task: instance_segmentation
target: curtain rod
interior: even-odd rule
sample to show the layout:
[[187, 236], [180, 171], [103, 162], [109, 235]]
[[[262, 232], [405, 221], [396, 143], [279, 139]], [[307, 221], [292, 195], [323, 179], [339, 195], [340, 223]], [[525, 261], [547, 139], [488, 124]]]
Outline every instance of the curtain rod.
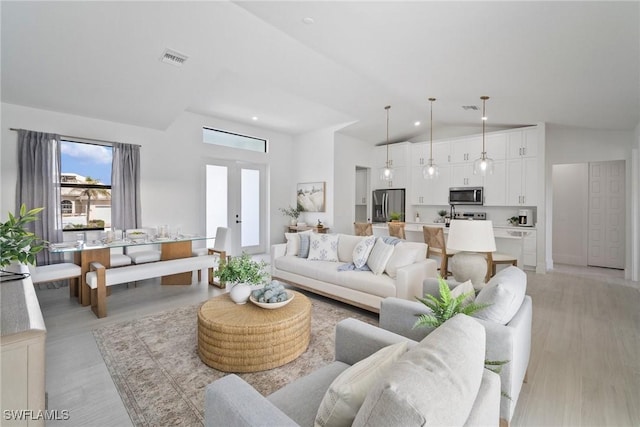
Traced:
[[[112, 144], [117, 142], [97, 139], [91, 138], [81, 137], [66, 135], [60, 135], [61, 138], [66, 138], [76, 140], [89, 144], [93, 145], [104, 146]], [[25, 130], [23, 129], [13, 128], [9, 128], [10, 131], [14, 131]], [[141, 147], [141, 145], [135, 144], [129, 144], [134, 146]], [[94, 141], [92, 142], [83, 142], [85, 141]]]

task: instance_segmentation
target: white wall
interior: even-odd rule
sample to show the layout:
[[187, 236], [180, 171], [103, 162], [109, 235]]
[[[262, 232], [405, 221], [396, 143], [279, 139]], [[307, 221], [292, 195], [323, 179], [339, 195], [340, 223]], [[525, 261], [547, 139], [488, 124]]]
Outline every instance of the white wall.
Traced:
[[355, 204], [356, 170], [356, 166], [373, 168], [373, 155], [374, 149], [371, 144], [336, 132], [335, 137], [335, 168], [334, 172], [335, 180], [338, 184], [335, 189], [336, 201], [334, 212], [334, 227], [336, 232], [348, 234], [353, 234], [353, 223], [355, 220], [355, 213], [354, 208]]
[[[626, 160], [626, 182], [632, 185], [627, 185], [626, 228], [625, 233], [627, 237], [626, 248], [625, 279], [631, 279], [631, 265], [640, 257], [640, 253], [634, 247], [632, 243], [640, 239], [637, 230], [632, 230], [632, 207], [637, 204], [640, 197], [637, 190], [632, 190], [633, 165], [632, 149], [636, 144], [636, 138], [633, 131], [612, 131], [565, 127], [554, 125], [547, 125], [546, 132], [546, 154], [547, 200], [550, 202], [553, 187], [552, 176], [553, 165], [579, 163], [586, 163], [597, 161]], [[552, 255], [551, 244], [553, 240], [551, 227], [547, 227], [547, 256]], [[548, 268], [552, 268], [553, 261], [547, 261]], [[552, 206], [547, 206], [549, 215], [553, 211]]]
[[552, 173], [553, 189], [553, 262], [587, 266], [588, 218], [588, 188], [589, 168], [587, 163], [554, 165]]
[[[204, 167], [207, 159], [238, 159], [251, 162], [267, 164], [271, 190], [269, 196], [270, 228], [267, 236], [269, 243], [280, 242], [284, 239], [282, 231], [288, 221], [277, 211], [277, 207], [286, 206], [291, 200], [291, 193], [287, 190], [293, 180], [292, 136], [252, 126], [243, 125], [231, 121], [188, 113], [183, 113], [167, 130], [162, 131], [113, 122], [2, 103], [2, 138], [1, 159], [2, 193], [0, 197], [2, 214], [15, 209], [16, 158], [17, 133], [9, 130], [10, 127], [50, 132], [80, 137], [137, 144], [141, 145], [141, 170], [142, 218], [143, 224], [152, 226], [160, 224], [181, 225], [183, 231], [205, 234], [205, 174]], [[262, 137], [269, 139], [269, 153], [265, 154], [215, 146], [202, 143], [202, 126], [215, 127], [243, 134]]]
[[324, 129], [296, 136], [293, 145], [294, 160], [287, 167], [293, 171], [293, 178], [285, 184], [288, 195], [288, 201], [281, 206], [296, 206], [296, 191], [298, 183], [315, 182], [325, 182], [325, 202], [326, 208], [325, 212], [303, 212], [298, 219], [310, 225], [314, 225], [320, 220], [327, 226], [331, 228], [330, 232], [334, 232], [333, 228], [334, 222], [335, 191], [334, 174], [334, 131], [331, 127]]

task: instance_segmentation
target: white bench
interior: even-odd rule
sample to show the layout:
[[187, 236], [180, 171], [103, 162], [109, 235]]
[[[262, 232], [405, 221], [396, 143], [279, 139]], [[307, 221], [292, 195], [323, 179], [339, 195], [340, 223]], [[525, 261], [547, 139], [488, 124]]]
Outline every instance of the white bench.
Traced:
[[69, 280], [70, 297], [77, 296], [77, 288], [81, 274], [81, 267], [73, 263], [60, 263], [56, 264], [36, 266], [29, 265], [28, 268], [33, 284], [50, 282], [62, 280]]
[[90, 292], [91, 308], [98, 318], [106, 317], [107, 313], [106, 303], [107, 291], [107, 287], [114, 285], [180, 273], [191, 272], [195, 270], [208, 269], [212, 269], [217, 266], [219, 259], [216, 255], [209, 255], [205, 256], [182, 258], [114, 268], [106, 268], [101, 264], [93, 261], [90, 265], [90, 270], [86, 275], [86, 282]]

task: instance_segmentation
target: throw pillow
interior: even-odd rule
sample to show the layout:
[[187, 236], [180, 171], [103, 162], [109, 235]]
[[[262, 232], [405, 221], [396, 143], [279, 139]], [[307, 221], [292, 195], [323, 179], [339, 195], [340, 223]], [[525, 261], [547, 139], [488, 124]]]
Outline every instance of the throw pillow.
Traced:
[[313, 233], [310, 237], [310, 247], [308, 259], [310, 260], [323, 261], [327, 261], [338, 262], [338, 241], [339, 235], [335, 234], [323, 234]]
[[315, 421], [315, 427], [344, 426], [350, 426], [370, 389], [378, 381], [391, 369], [392, 365], [400, 356], [406, 352], [407, 340], [383, 348], [372, 355], [351, 366], [334, 379], [324, 396], [317, 413]]
[[373, 273], [377, 275], [382, 274], [388, 261], [391, 257], [393, 253], [394, 249], [394, 245], [386, 244], [382, 238], [377, 238], [376, 243], [375, 243], [367, 260], [367, 264]]
[[468, 280], [458, 285], [453, 289], [451, 291], [451, 297], [456, 298], [464, 294], [470, 294], [463, 300], [462, 305], [466, 305], [475, 301], [475, 290], [471, 281], [472, 280]]
[[296, 233], [285, 233], [285, 237], [287, 241], [286, 246], [285, 256], [292, 256], [290, 255], [296, 256], [299, 254], [300, 242], [300, 236]]
[[489, 304], [489, 306], [475, 313], [473, 317], [505, 325], [510, 321], [519, 309], [523, 302], [526, 290], [526, 274], [521, 270], [516, 267], [511, 266], [501, 271], [492, 278], [476, 297], [475, 302], [479, 304]]
[[367, 260], [375, 243], [376, 239], [374, 236], [368, 236], [360, 241], [355, 247], [353, 251], [353, 262], [357, 268], [362, 268], [367, 262]]
[[385, 272], [392, 278], [396, 278], [398, 269], [414, 263], [415, 261], [418, 250], [414, 248], [412, 248], [404, 242], [401, 242], [396, 244], [391, 257], [387, 263], [385, 267]]
[[300, 245], [299, 250], [298, 257], [303, 258], [308, 258], [310, 250], [310, 234], [300, 233], [299, 240], [300, 238]]

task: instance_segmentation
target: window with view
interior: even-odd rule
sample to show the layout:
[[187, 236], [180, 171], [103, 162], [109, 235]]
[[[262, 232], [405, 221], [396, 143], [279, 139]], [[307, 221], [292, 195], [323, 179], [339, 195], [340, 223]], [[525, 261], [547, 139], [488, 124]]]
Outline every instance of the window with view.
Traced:
[[68, 140], [62, 140], [61, 145], [61, 207], [63, 230], [94, 229], [111, 228], [111, 187], [112, 147]]

